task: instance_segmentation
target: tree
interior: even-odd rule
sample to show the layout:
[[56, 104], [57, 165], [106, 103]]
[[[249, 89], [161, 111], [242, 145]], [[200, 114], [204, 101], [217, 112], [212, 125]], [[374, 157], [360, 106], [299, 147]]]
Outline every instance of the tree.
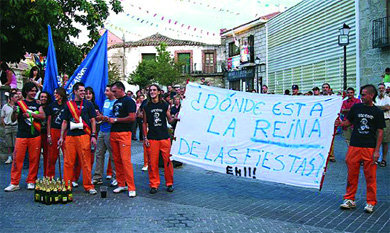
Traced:
[[117, 81], [120, 81], [120, 73], [119, 69], [117, 65], [111, 62], [108, 62], [108, 83], [111, 84]]
[[183, 81], [183, 77], [180, 71], [180, 64], [174, 62], [174, 60], [168, 51], [166, 51], [167, 46], [165, 43], [161, 43], [160, 45], [156, 47], [157, 53], [156, 60], [144, 60], [140, 62], [135, 71], [131, 74], [128, 82], [131, 84], [135, 84], [140, 86], [142, 88], [154, 82], [158, 83], [165, 86], [171, 85], [179, 83]]
[[[109, 10], [118, 13], [122, 11], [122, 7], [119, 0], [109, 0], [109, 4], [104, 0], [74, 0], [70, 1], [66, 0], [11, 0], [5, 1], [1, 0], [0, 17], [0, 23], [1, 27], [0, 36], [1, 60], [8, 62], [18, 62], [23, 59], [26, 52], [38, 53], [39, 52], [46, 54], [48, 43], [47, 24], [51, 25], [52, 29], [53, 39], [56, 50], [58, 68], [60, 72], [72, 73], [80, 63], [83, 57], [83, 54], [88, 52], [93, 46], [99, 38], [98, 30], [103, 27], [103, 23], [109, 15]], [[81, 31], [81, 26], [75, 26], [80, 25], [86, 28], [90, 41], [79, 46], [72, 42], [71, 38], [77, 38]]]

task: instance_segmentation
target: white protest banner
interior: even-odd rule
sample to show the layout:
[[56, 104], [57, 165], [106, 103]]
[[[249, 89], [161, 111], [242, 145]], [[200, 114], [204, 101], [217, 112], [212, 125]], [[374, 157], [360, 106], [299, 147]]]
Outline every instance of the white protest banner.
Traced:
[[201, 167], [206, 169], [228, 174], [310, 188], [319, 188], [332, 141], [335, 120], [338, 115], [342, 102], [341, 96], [301, 96], [265, 95], [254, 93], [247, 93], [189, 83], [186, 89], [186, 97], [183, 102], [180, 113], [180, 120], [175, 131], [176, 140], [173, 142], [171, 152], [174, 160]]

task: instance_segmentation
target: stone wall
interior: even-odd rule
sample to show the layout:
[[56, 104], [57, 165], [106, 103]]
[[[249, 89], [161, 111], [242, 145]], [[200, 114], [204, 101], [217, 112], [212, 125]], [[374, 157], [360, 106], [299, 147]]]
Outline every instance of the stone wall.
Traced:
[[361, 85], [367, 84], [369, 83], [376, 84], [382, 81], [381, 75], [383, 75], [385, 67], [390, 67], [390, 47], [386, 48], [373, 48], [372, 43], [372, 21], [381, 18], [386, 17], [386, 0], [359, 0], [359, 13], [360, 33], [359, 31], [360, 39], [360, 75]]

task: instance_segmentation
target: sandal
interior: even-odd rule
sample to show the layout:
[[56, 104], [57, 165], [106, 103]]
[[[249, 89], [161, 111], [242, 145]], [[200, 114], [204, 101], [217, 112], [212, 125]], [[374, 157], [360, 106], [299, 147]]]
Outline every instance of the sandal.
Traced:
[[382, 160], [379, 164], [380, 167], [386, 167], [387, 164], [385, 160]]

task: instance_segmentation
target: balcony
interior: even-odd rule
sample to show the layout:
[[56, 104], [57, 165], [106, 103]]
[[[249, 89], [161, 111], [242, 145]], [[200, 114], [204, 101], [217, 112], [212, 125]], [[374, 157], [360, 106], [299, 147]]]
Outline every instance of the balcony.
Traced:
[[373, 43], [373, 48], [379, 48], [390, 47], [390, 17], [386, 17], [374, 20], [373, 21], [372, 27], [373, 35], [372, 41]]

